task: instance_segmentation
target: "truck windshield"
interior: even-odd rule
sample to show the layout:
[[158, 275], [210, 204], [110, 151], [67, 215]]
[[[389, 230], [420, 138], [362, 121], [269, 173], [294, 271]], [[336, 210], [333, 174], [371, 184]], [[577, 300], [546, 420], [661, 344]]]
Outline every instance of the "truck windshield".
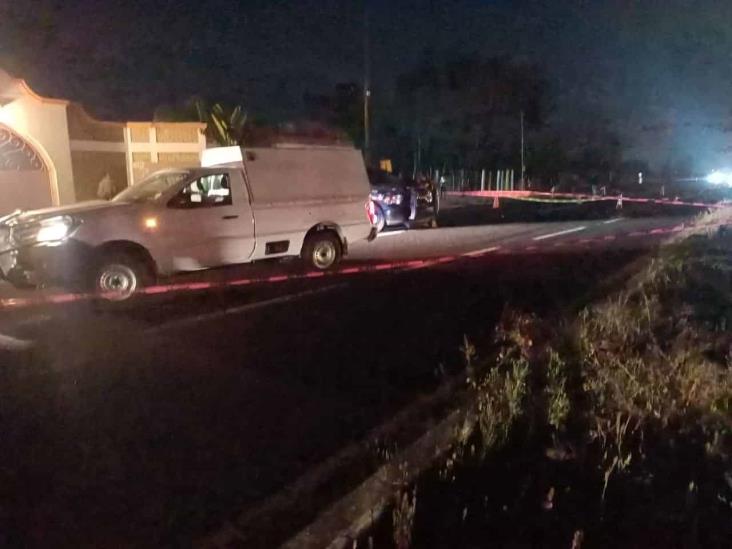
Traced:
[[127, 188], [114, 197], [114, 201], [132, 202], [149, 201], [154, 201], [168, 189], [173, 186], [183, 181], [189, 174], [185, 172], [166, 172], [168, 173], [155, 174], [142, 181]]

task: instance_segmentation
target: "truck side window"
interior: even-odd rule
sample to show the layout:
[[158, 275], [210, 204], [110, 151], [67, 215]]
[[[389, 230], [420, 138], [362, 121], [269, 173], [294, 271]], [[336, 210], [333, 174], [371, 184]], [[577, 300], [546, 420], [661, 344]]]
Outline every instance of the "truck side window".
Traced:
[[169, 203], [169, 207], [185, 209], [188, 208], [202, 208], [232, 205], [232, 199], [229, 178], [227, 174], [215, 174], [201, 177], [193, 181], [182, 189]]

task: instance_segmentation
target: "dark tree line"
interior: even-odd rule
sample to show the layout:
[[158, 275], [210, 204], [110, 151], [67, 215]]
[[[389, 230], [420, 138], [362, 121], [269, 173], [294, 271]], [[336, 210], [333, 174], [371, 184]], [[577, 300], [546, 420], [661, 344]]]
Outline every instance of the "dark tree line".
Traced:
[[[389, 120], [384, 120], [380, 127], [387, 144], [395, 139], [404, 144], [410, 143], [412, 161], [420, 167], [429, 166], [471, 167], [518, 164], [521, 113], [524, 112], [525, 128], [535, 130], [544, 126], [550, 108], [547, 82], [535, 67], [513, 63], [503, 58], [484, 59], [475, 56], [460, 58], [444, 64], [438, 64], [428, 61], [398, 79]], [[406, 163], [411, 159], [403, 156], [400, 161]]]
[[[613, 184], [619, 182], [622, 174], [630, 169], [622, 161], [623, 144], [612, 128], [612, 123], [600, 115], [587, 117], [582, 124], [571, 127], [555, 125], [553, 103], [558, 92], [540, 67], [503, 57], [486, 58], [475, 55], [456, 58], [445, 62], [436, 62], [432, 56], [427, 55], [417, 67], [403, 73], [389, 90], [376, 90], [372, 98], [371, 159], [390, 158], [399, 171], [438, 169], [443, 170], [520, 169], [521, 112], [524, 117], [525, 147], [527, 175], [536, 180], [548, 183], [559, 182], [563, 174], [571, 174], [590, 183]], [[363, 146], [363, 91], [360, 83], [339, 83], [330, 94], [306, 94], [305, 101], [309, 116], [335, 126], [345, 132], [357, 146]]]
[[[601, 186], [620, 186], [647, 169], [640, 162], [622, 162], [623, 144], [612, 128], [612, 121], [598, 114], [589, 116], [572, 126], [557, 124], [552, 107], [557, 93], [540, 67], [503, 58], [462, 57], [440, 63], [426, 55], [418, 66], [403, 73], [389, 89], [376, 89], [372, 97], [371, 138], [370, 159], [375, 164], [379, 159], [389, 158], [397, 171], [408, 173], [438, 169], [443, 172], [513, 169], [518, 179], [520, 171], [521, 116], [523, 112], [527, 176], [542, 186], [551, 186], [566, 180]], [[301, 121], [293, 124], [270, 124], [250, 116], [241, 108], [216, 104], [209, 109], [200, 109], [206, 102], [194, 97], [184, 105], [158, 108], [155, 119], [168, 120], [191, 118], [208, 122], [211, 142], [222, 144], [262, 145], [275, 141], [284, 133], [314, 140], [349, 140], [359, 147], [364, 147], [363, 88], [361, 83], [346, 82], [338, 84], [328, 93], [306, 93], [303, 99], [305, 110]]]

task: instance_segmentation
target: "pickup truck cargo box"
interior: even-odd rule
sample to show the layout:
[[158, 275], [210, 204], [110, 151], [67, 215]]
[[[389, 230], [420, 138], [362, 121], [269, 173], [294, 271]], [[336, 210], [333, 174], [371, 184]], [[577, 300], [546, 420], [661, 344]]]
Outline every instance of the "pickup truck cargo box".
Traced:
[[306, 147], [294, 148], [246, 149], [244, 154], [246, 175], [251, 191], [253, 204], [262, 205], [287, 202], [332, 201], [361, 199], [370, 192], [370, 185], [360, 152], [354, 149], [340, 148]]

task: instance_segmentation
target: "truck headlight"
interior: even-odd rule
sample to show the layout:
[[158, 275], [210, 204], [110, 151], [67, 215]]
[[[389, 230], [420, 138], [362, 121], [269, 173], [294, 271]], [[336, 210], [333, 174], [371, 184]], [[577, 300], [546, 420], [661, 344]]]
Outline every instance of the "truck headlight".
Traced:
[[58, 216], [40, 220], [32, 224], [15, 226], [12, 230], [12, 240], [19, 244], [46, 243], [64, 241], [73, 231], [77, 225], [74, 219], [68, 216]]

